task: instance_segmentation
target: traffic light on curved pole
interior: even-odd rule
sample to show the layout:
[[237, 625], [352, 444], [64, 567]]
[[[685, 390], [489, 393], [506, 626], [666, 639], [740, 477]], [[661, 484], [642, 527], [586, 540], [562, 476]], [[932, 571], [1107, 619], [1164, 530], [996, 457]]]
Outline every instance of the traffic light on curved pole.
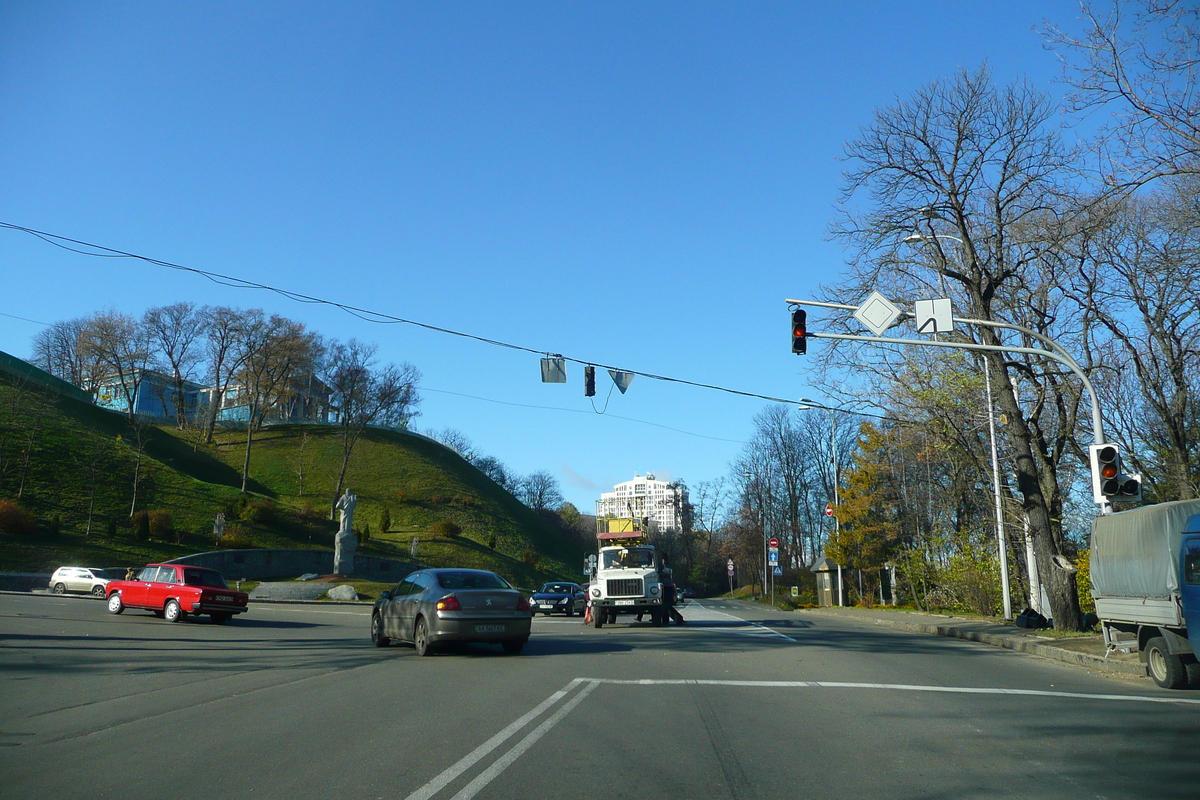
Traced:
[[795, 354], [806, 354], [806, 312], [802, 309], [797, 309], [792, 312], [792, 352]]
[[1125, 474], [1122, 468], [1120, 449], [1115, 443], [1089, 445], [1089, 453], [1094, 501], [1098, 503], [1127, 502], [1139, 502], [1142, 498], [1140, 477]]

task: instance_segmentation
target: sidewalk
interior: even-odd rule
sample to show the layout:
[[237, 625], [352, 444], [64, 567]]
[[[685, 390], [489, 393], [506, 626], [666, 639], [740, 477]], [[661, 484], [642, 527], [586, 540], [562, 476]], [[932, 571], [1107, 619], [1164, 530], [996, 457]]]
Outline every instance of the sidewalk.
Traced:
[[1111, 653], [1106, 659], [1103, 639], [1100, 633], [1062, 639], [1039, 635], [1038, 631], [986, 619], [975, 619], [912, 611], [842, 607], [838, 608], [798, 609], [795, 613], [828, 616], [852, 619], [904, 630], [963, 639], [1031, 654], [1097, 671], [1116, 675], [1146, 677], [1146, 671], [1137, 654]]

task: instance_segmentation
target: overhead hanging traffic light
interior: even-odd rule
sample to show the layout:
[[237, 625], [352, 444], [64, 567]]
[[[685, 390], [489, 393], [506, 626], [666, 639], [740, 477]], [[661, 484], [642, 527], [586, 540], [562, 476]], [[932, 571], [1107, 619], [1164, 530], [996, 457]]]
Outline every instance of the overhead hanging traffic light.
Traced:
[[595, 367], [591, 365], [586, 365], [584, 369], [585, 393], [585, 397], [593, 397], [596, 393]]
[[1094, 501], [1098, 503], [1127, 502], [1140, 502], [1142, 497], [1140, 476], [1124, 474], [1119, 447], [1114, 443], [1089, 445], [1089, 453]]
[[797, 309], [792, 312], [792, 352], [795, 354], [806, 354], [806, 311], [801, 309]]

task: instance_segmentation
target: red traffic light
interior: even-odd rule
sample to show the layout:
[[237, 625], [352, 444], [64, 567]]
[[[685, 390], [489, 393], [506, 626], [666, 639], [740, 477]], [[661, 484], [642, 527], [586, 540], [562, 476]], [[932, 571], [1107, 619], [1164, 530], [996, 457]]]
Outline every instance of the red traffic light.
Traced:
[[792, 312], [792, 352], [795, 354], [806, 354], [806, 312], [800, 308]]

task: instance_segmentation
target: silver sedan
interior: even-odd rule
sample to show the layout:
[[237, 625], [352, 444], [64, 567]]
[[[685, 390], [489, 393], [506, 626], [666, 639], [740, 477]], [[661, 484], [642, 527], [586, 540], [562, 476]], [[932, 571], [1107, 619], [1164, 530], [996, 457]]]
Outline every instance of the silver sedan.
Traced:
[[500, 643], [507, 654], [519, 654], [530, 635], [532, 613], [528, 600], [499, 575], [483, 570], [442, 568], [422, 570], [409, 575], [391, 590], [383, 592], [373, 607], [371, 618], [371, 640], [381, 648], [396, 640], [412, 643], [418, 655], [427, 655], [440, 644], [471, 642]]

